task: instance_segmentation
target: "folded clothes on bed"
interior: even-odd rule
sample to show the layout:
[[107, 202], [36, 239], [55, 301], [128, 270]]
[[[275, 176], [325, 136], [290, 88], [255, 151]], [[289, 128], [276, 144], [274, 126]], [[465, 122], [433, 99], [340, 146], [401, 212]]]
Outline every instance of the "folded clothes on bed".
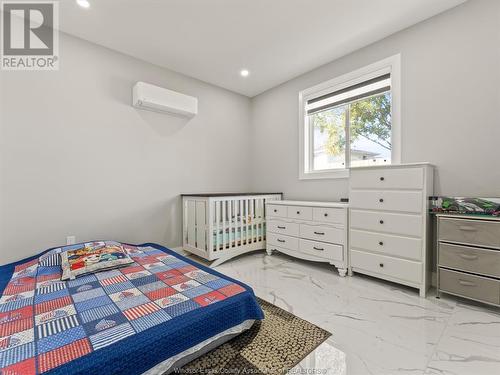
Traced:
[[0, 373], [12, 374], [140, 374], [161, 362], [199, 343], [247, 320], [262, 319], [263, 315], [251, 288], [161, 246], [153, 244], [133, 245], [121, 244], [134, 263], [118, 269], [104, 271], [78, 277], [73, 280], [61, 281], [61, 267], [58, 260], [60, 253], [75, 247], [64, 247], [50, 250], [38, 255], [0, 268]]

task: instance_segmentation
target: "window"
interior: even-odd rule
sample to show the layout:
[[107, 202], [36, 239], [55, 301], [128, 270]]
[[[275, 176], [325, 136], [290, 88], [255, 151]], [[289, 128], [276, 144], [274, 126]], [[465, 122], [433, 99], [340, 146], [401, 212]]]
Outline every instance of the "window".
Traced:
[[300, 96], [301, 113], [300, 146], [301, 152], [300, 178], [325, 178], [348, 177], [350, 168], [399, 162], [399, 96], [399, 55], [380, 62], [304, 91]]

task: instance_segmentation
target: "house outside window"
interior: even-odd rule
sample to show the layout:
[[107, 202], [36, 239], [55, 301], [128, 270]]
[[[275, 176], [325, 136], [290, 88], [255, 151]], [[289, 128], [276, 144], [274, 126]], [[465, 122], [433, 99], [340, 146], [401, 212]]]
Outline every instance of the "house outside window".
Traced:
[[400, 99], [399, 92], [400, 80], [399, 55], [397, 55], [303, 91], [299, 97], [300, 107], [299, 130], [300, 168], [299, 175], [301, 179], [322, 178], [341, 178], [348, 177], [350, 168], [381, 165], [400, 162]]

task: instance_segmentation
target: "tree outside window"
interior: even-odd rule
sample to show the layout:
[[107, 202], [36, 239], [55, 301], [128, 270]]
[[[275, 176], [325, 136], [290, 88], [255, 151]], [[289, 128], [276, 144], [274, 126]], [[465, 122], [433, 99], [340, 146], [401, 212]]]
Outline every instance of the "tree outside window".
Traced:
[[[312, 146], [313, 150], [312, 169], [317, 171], [369, 165], [390, 163], [392, 146], [391, 141], [392, 130], [391, 121], [391, 92], [382, 93], [318, 112], [309, 115], [309, 123], [312, 128]], [[350, 147], [345, 147], [348, 142]]]

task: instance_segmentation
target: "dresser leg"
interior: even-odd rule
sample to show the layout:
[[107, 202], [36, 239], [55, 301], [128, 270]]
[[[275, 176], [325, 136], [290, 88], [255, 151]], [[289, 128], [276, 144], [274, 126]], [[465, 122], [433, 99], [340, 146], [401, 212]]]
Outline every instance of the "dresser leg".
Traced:
[[339, 275], [342, 277], [345, 277], [347, 274], [347, 269], [345, 268], [338, 268]]
[[351, 267], [349, 267], [348, 270], [348, 276], [353, 276], [354, 273], [353, 272]]
[[273, 254], [273, 250], [268, 248], [267, 250], [266, 248], [266, 251], [267, 255], [271, 256]]

